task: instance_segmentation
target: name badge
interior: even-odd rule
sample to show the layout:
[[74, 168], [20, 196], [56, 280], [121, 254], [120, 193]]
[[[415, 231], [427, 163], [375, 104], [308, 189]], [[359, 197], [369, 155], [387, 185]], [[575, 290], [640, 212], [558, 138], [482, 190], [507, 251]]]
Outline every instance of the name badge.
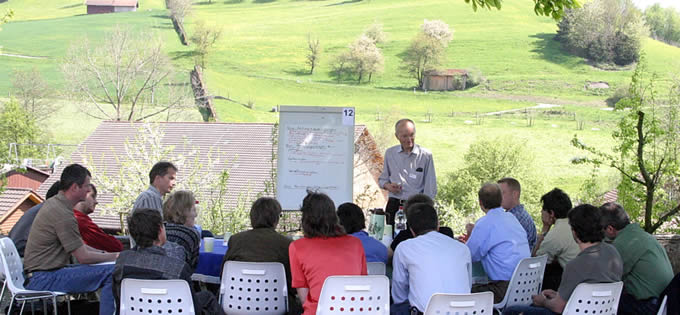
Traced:
[[417, 177], [417, 175], [415, 174], [409, 174], [409, 177], [412, 179], [416, 179]]

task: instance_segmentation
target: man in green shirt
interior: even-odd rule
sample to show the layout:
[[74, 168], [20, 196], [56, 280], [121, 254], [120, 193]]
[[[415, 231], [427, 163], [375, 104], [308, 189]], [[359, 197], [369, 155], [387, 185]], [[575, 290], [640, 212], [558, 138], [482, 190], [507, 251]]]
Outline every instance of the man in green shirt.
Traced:
[[658, 297], [670, 282], [674, 276], [670, 262], [665, 250], [654, 237], [642, 229], [636, 224], [631, 224], [627, 214], [621, 205], [614, 203], [606, 203], [600, 207], [602, 223], [606, 237], [613, 239], [613, 244], [623, 259], [623, 273], [624, 289], [620, 299], [618, 314], [652, 314], [656, 312], [658, 307]]

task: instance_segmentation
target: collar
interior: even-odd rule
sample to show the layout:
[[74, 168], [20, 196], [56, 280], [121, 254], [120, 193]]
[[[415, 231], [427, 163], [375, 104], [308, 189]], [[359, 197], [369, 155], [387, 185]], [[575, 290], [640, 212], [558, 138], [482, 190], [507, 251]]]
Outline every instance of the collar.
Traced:
[[73, 211], [74, 211], [74, 215], [77, 217], [88, 217], [89, 219], [89, 216], [82, 212], [74, 208]]
[[[414, 144], [414, 146], [410, 153], [410, 154], [414, 154], [419, 155], [421, 150], [419, 145], [418, 144]], [[403, 148], [400, 144], [398, 153], [400, 153], [404, 152]]]
[[73, 209], [75, 206], [75, 204], [72, 204], [70, 200], [66, 198], [65, 193], [64, 195], [63, 191], [59, 191], [59, 193], [52, 198], [54, 198], [68, 208]]
[[599, 252], [600, 251], [602, 246], [602, 242], [598, 242], [598, 243], [583, 250], [579, 254], [579, 255], [583, 254]]
[[508, 210], [508, 212], [512, 212], [522, 210], [524, 210], [524, 205], [520, 203], [521, 204], [519, 204], [512, 208]]
[[560, 225], [567, 224], [568, 226], [568, 218], [557, 218], [555, 221], [555, 225], [560, 224]]
[[166, 254], [166, 250], [161, 247], [153, 245], [152, 246], [144, 248], [135, 247], [136, 251], [138, 252], [142, 252], [165, 256]]
[[368, 233], [366, 231], [362, 230], [359, 231], [351, 234], [351, 235], [356, 237], [361, 236], [368, 236]]
[[487, 213], [487, 215], [493, 213], [504, 213], [505, 211], [506, 210], [501, 207], [497, 207], [497, 208], [490, 209]]
[[151, 185], [150, 185], [148, 189], [149, 190], [155, 194], [162, 197], [159, 191], [155, 186]]

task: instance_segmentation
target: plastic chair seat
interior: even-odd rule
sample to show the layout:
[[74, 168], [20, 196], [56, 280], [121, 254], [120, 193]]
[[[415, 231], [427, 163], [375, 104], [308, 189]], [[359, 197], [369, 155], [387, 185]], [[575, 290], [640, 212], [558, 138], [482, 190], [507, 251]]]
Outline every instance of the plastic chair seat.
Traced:
[[431, 296], [428, 302], [424, 315], [460, 314], [470, 314], [483, 315], [487, 314], [491, 315], [493, 312], [493, 292], [480, 292], [482, 293], [460, 294], [456, 294], [436, 293]]
[[389, 314], [390, 310], [389, 306], [390, 302], [389, 279], [383, 275], [368, 275], [366, 276], [333, 276], [326, 278], [321, 291], [317, 307], [317, 315], [335, 314], [342, 313], [369, 314]]
[[623, 282], [616, 282], [612, 283], [581, 283], [576, 287], [568, 301], [562, 314], [564, 315], [585, 314], [612, 315], [617, 314], [618, 305], [623, 286]]
[[169, 280], [148, 280], [125, 278], [121, 284], [121, 291], [119, 304], [121, 315], [136, 314], [195, 314], [191, 291], [189, 285], [186, 281], [177, 279]]
[[544, 273], [547, 260], [547, 255], [536, 257], [529, 257], [521, 260], [516, 267], [510, 281], [505, 295], [503, 299], [500, 303], [494, 304], [494, 308], [500, 311], [507, 307], [515, 305], [528, 305], [532, 303], [532, 295], [538, 294], [541, 290]]
[[258, 314], [267, 315], [276, 315], [288, 313], [288, 294], [285, 270], [283, 264], [276, 262], [249, 262], [227, 261], [223, 269], [220, 290], [220, 303], [224, 312], [230, 315]]

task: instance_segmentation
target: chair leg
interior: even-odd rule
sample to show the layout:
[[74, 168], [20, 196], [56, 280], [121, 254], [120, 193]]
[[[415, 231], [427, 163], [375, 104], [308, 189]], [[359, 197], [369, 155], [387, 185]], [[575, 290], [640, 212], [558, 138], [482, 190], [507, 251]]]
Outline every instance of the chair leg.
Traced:
[[71, 315], [71, 308], [70, 301], [70, 297], [67, 296], [67, 307], [68, 315]]
[[57, 315], [58, 314], [57, 307], [57, 301], [56, 296], [55, 294], [52, 298], [53, 305], [54, 315]]
[[10, 301], [10, 302], [7, 313], [8, 315], [11, 314], [12, 310], [12, 308], [14, 301], [14, 295], [13, 295]]

